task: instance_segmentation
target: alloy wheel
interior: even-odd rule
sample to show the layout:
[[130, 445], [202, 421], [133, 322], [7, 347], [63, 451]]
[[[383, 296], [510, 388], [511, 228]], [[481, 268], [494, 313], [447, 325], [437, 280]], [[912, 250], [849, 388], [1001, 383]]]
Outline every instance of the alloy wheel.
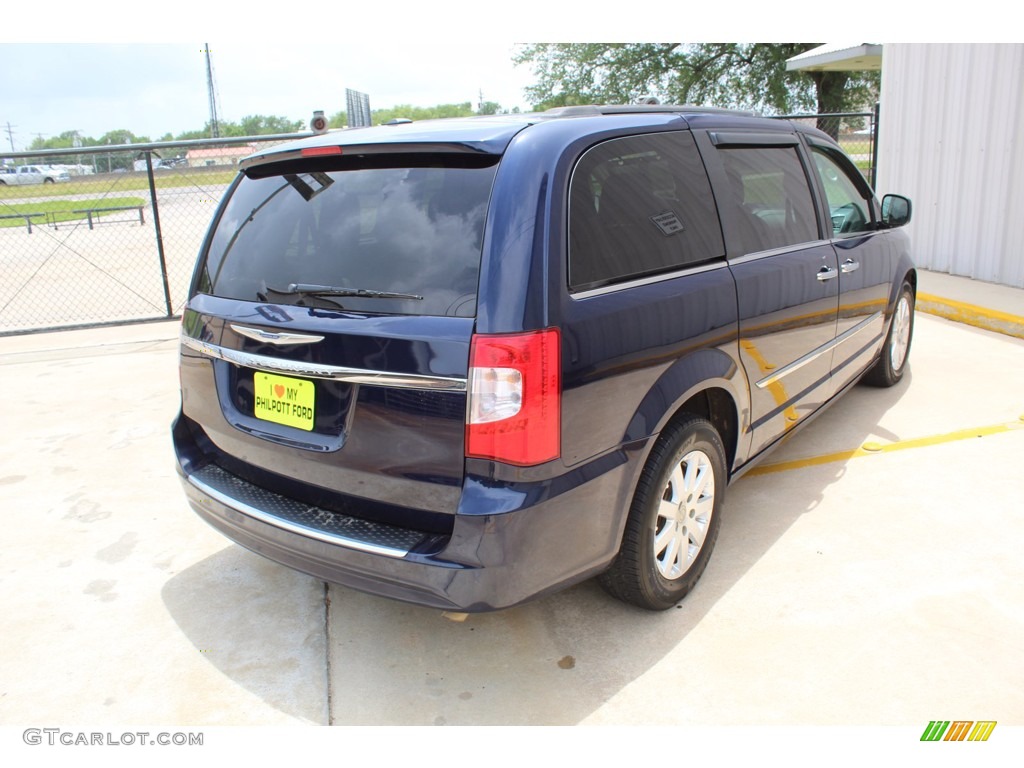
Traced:
[[669, 476], [659, 504], [653, 545], [656, 568], [663, 577], [670, 580], [677, 579], [687, 572], [697, 558], [704, 543], [713, 512], [715, 487], [714, 473], [710, 459], [703, 451], [695, 450], [685, 454]]
[[910, 341], [911, 315], [910, 304], [907, 294], [902, 294], [898, 303], [893, 323], [892, 341], [890, 352], [890, 363], [893, 371], [899, 371], [904, 364]]

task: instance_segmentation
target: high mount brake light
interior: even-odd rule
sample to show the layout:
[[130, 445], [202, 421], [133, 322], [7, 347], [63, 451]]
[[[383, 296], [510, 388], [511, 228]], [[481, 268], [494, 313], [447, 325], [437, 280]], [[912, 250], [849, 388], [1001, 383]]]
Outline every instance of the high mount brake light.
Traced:
[[535, 465], [557, 458], [560, 454], [560, 335], [556, 328], [520, 334], [474, 335], [471, 343], [469, 381], [469, 404], [466, 433], [466, 457], [489, 459], [521, 466]]
[[344, 152], [340, 146], [324, 146], [320, 147], [303, 148], [300, 153], [302, 157], [311, 157], [333, 155], [340, 155]]

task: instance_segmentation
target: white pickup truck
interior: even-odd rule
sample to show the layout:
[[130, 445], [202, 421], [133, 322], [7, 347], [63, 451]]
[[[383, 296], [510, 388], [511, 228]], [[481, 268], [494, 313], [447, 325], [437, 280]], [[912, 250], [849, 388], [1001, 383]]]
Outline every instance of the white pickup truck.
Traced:
[[43, 165], [26, 165], [15, 168], [5, 166], [0, 171], [0, 185], [6, 185], [10, 186], [65, 182], [70, 180], [70, 175], [66, 170]]

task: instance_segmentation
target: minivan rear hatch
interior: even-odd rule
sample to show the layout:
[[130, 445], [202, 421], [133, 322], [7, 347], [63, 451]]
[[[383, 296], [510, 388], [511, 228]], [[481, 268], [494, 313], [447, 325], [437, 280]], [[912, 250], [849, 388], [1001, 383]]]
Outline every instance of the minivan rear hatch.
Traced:
[[184, 415], [205, 460], [253, 484], [321, 508], [425, 531], [446, 532], [456, 508], [463, 477], [467, 369], [474, 322], [485, 217], [499, 156], [480, 152], [425, 151], [422, 145], [414, 151], [360, 152], [344, 148], [286, 153], [274, 162], [253, 165], [235, 182], [221, 206], [199, 260], [183, 322], [181, 371]]

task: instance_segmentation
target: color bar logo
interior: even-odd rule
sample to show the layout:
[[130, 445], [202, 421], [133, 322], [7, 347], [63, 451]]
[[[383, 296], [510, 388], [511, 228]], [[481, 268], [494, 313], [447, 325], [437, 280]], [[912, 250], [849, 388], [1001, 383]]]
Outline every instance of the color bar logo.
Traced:
[[920, 740], [925, 741], [987, 741], [997, 723], [996, 721], [930, 721]]

